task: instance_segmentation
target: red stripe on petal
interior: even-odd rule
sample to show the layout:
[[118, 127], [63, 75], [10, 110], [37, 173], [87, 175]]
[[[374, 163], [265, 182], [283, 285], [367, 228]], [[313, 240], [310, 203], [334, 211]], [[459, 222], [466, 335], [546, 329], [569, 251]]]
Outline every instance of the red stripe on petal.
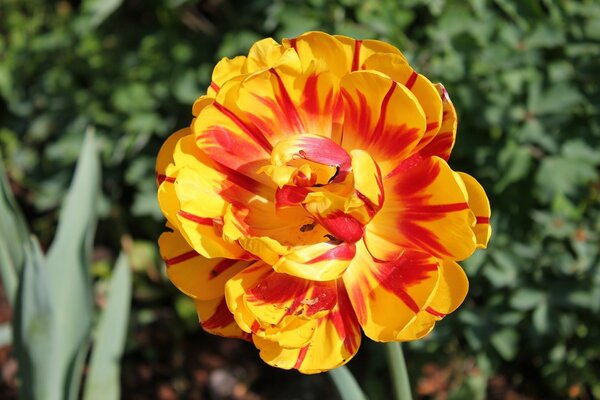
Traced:
[[439, 123], [437, 122], [433, 122], [426, 125], [426, 132], [428, 132], [439, 127]]
[[277, 100], [282, 110], [287, 118], [291, 123], [293, 127], [295, 127], [297, 132], [303, 131], [303, 124], [297, 109], [292, 100], [281, 78], [274, 68], [271, 68], [270, 72], [276, 78], [280, 96], [277, 96]]
[[217, 307], [213, 315], [205, 321], [201, 322], [202, 327], [207, 330], [216, 329], [228, 326], [229, 324], [234, 323], [234, 319], [232, 314], [229, 310], [226, 304], [225, 298], [223, 298]]
[[389, 103], [394, 92], [396, 88], [396, 82], [392, 81], [391, 85], [388, 91], [384, 97], [382, 101], [380, 114], [379, 119], [371, 137], [369, 141], [376, 141], [383, 133], [384, 128], [386, 120], [386, 116]]
[[290, 40], [289, 38], [289, 42], [292, 49], [293, 48], [297, 53], [297, 38], [292, 38]]
[[213, 225], [213, 219], [211, 218], [206, 218], [198, 216], [182, 210], [179, 210], [177, 214], [182, 217], [190, 221], [203, 225]]
[[254, 333], [258, 332], [260, 328], [260, 324], [259, 322], [255, 320], [250, 327], [250, 330]]
[[164, 182], [174, 183], [176, 178], [174, 177], [167, 176], [163, 174], [158, 174], [157, 172], [156, 177], [157, 180], [159, 185]]
[[213, 81], [211, 81], [210, 86], [215, 92], [219, 92], [220, 88], [219, 85], [218, 85]]
[[296, 306], [291, 308], [293, 312], [298, 306], [302, 305], [306, 307], [305, 315], [310, 317], [323, 310], [330, 310], [334, 308], [337, 302], [337, 295], [335, 286], [329, 282], [312, 282], [312, 290], [310, 294], [310, 298], [303, 298]]
[[424, 253], [412, 252], [405, 251], [399, 258], [394, 261], [385, 263], [376, 263], [373, 273], [380, 285], [395, 295], [401, 300], [415, 313], [420, 311], [419, 306], [407, 291], [408, 287], [414, 285], [427, 279], [430, 273], [437, 270], [437, 265], [430, 255]]
[[302, 109], [309, 114], [316, 115], [320, 114], [319, 100], [318, 89], [318, 75], [310, 75], [307, 79], [305, 85], [303, 93]]
[[335, 310], [329, 314], [329, 318], [334, 325], [339, 336], [342, 340], [345, 348], [349, 353], [353, 354], [359, 345], [361, 336], [359, 332], [358, 324], [356, 315], [349, 298], [346, 289], [341, 280], [338, 281], [337, 300], [337, 310]]
[[[233, 122], [245, 133], [270, 154], [273, 149], [272, 145], [270, 143], [263, 134], [259, 131], [252, 129], [243, 122], [239, 117], [229, 110], [220, 104], [216, 102], [211, 103], [215, 106], [214, 107], [226, 116]], [[198, 136], [197, 140], [203, 137], [202, 136]]]
[[429, 313], [435, 316], [440, 318], [444, 318], [447, 314], [442, 313], [437, 311], [431, 307], [427, 307], [426, 310]]
[[240, 260], [234, 259], [224, 259], [218, 263], [214, 266], [210, 272], [209, 276], [209, 280], [216, 278], [230, 267], [238, 262]]
[[301, 348], [297, 359], [295, 364], [293, 368], [295, 369], [299, 369], [301, 366], [305, 358], [309, 348], [309, 345], [305, 346], [306, 347]]
[[360, 53], [362, 42], [362, 40], [355, 40], [354, 47], [353, 59], [352, 64], [352, 69], [350, 70], [354, 71], [358, 70], [359, 67]]
[[317, 257], [313, 259], [306, 262], [306, 264], [313, 264], [322, 261], [335, 259], [338, 260], [352, 260], [356, 253], [356, 247], [354, 243], [344, 243], [329, 250]]
[[490, 223], [490, 219], [489, 217], [477, 216], [476, 218], [476, 222], [479, 224], [488, 224]]
[[413, 71], [406, 83], [405, 86], [410, 90], [411, 90], [415, 83], [419, 75], [419, 74]]
[[469, 208], [467, 202], [464, 203], [454, 203], [435, 205], [409, 205], [405, 208], [406, 212], [402, 215], [409, 215], [417, 213], [420, 214], [429, 214], [429, 217], [421, 215], [419, 215], [419, 220], [422, 221], [440, 219], [440, 215], [432, 215], [437, 214], [453, 212], [461, 211]]
[[187, 252], [177, 256], [164, 260], [167, 267], [186, 261], [200, 255], [197, 252], [192, 250], [192, 251]]

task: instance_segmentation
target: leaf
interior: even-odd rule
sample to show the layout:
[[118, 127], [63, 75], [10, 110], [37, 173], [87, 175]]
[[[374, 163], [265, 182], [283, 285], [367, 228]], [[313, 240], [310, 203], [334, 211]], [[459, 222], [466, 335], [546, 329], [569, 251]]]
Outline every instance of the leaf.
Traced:
[[48, 285], [49, 280], [47, 266], [39, 245], [36, 240], [32, 240], [32, 251], [27, 255], [25, 264], [21, 272], [15, 307], [14, 326], [14, 337], [15, 347], [19, 364], [19, 374], [21, 381], [25, 383], [20, 386], [20, 398], [29, 399], [43, 399], [58, 400], [62, 398], [62, 384], [57, 378], [60, 373], [54, 362], [56, 356], [53, 344], [53, 335], [56, 331], [56, 321], [54, 313], [54, 301]]
[[540, 304], [545, 301], [546, 296], [544, 292], [534, 289], [526, 288], [522, 288], [517, 290], [510, 300], [510, 305], [514, 308], [521, 311], [526, 311], [530, 310], [534, 308]]
[[89, 21], [90, 28], [95, 28], [101, 24], [113, 13], [121, 6], [123, 0], [86, 0], [83, 5], [84, 13], [88, 14], [91, 18]]
[[27, 226], [12, 194], [0, 153], [0, 273], [9, 303], [14, 304], [17, 291], [18, 281], [19, 274], [25, 261], [26, 254], [29, 250], [29, 236]]
[[99, 321], [90, 364], [89, 371], [84, 390], [84, 400], [116, 400], [120, 398], [120, 360], [124, 350], [128, 325], [132, 288], [131, 271], [125, 255], [121, 254], [116, 264], [109, 286], [108, 299], [106, 307], [101, 316]]
[[515, 358], [517, 351], [518, 336], [516, 331], [512, 329], [504, 329], [494, 334], [490, 337], [490, 342], [498, 352], [503, 359], [507, 361], [511, 361]]
[[88, 129], [78, 161], [74, 177], [59, 218], [58, 231], [45, 260], [37, 246], [24, 272], [20, 288], [19, 303], [15, 309], [18, 331], [16, 335], [22, 368], [23, 390], [29, 394], [22, 398], [51, 399], [75, 399], [78, 395], [84, 358], [91, 327], [92, 303], [92, 291], [89, 270], [92, 240], [96, 222], [96, 202], [99, 183], [100, 167], [93, 131]]

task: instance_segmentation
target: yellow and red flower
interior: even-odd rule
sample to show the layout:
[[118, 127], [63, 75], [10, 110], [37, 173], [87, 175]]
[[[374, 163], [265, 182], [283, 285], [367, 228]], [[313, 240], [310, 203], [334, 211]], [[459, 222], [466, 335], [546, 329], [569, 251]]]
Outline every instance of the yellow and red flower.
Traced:
[[157, 160], [158, 199], [169, 229], [158, 240], [171, 282], [194, 299], [203, 329], [215, 334], [252, 340], [267, 364], [312, 374], [337, 367], [351, 359], [358, 351], [362, 332], [375, 341], [408, 341], [424, 337], [442, 317], [458, 308], [466, 295], [469, 281], [456, 261], [469, 257], [477, 247], [485, 247], [490, 236], [490, 204], [481, 185], [468, 174], [454, 172], [447, 163], [456, 136], [456, 112], [444, 88], [414, 71], [399, 50], [383, 42], [310, 32], [280, 44], [269, 38], [256, 43], [245, 56], [222, 60], [216, 65], [208, 92], [194, 103], [192, 125], [173, 134], [163, 145]]

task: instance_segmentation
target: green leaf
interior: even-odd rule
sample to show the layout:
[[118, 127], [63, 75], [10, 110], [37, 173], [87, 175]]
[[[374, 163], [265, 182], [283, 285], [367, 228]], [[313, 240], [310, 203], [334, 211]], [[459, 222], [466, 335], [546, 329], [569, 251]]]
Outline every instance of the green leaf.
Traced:
[[98, 26], [103, 22], [122, 5], [123, 0], [86, 0], [83, 4], [83, 8], [84, 12], [90, 16], [89, 24], [89, 28], [94, 28]]
[[501, 357], [507, 361], [511, 361], [515, 358], [518, 348], [517, 346], [518, 342], [518, 335], [516, 331], [512, 329], [503, 329], [494, 334], [490, 337], [490, 341], [493, 346], [497, 350]]
[[545, 293], [539, 290], [526, 288], [522, 288], [517, 290], [510, 300], [511, 306], [516, 309], [522, 311], [527, 311], [533, 309], [544, 301], [546, 297]]
[[26, 254], [29, 250], [29, 236], [27, 227], [20, 211], [12, 194], [2, 160], [2, 156], [0, 153], [0, 273], [9, 303], [14, 304], [17, 291], [18, 281], [18, 276], [25, 261]]
[[48, 283], [55, 307], [55, 321], [60, 330], [51, 333], [54, 337], [52, 349], [55, 353], [54, 368], [62, 373], [58, 380], [75, 391], [68, 394], [70, 398], [76, 398], [79, 385], [71, 386], [71, 380], [81, 381], [81, 371], [71, 369], [80, 352], [86, 351], [86, 343], [90, 333], [93, 308], [92, 289], [89, 269], [90, 265], [93, 240], [96, 224], [96, 209], [100, 176], [100, 162], [93, 131], [89, 128], [85, 138], [71, 185], [59, 217], [58, 229], [47, 255]]
[[120, 398], [120, 360], [124, 351], [130, 310], [132, 284], [131, 271], [126, 256], [121, 254], [116, 264], [109, 286], [108, 299], [106, 307], [101, 316], [99, 321], [88, 374], [84, 391], [84, 400], [116, 400]]
[[20, 397], [25, 399], [56, 400], [62, 399], [62, 386], [58, 376], [60, 372], [54, 362], [56, 355], [54, 350], [53, 337], [56, 331], [56, 324], [54, 300], [48, 284], [49, 280], [47, 265], [37, 240], [32, 240], [32, 251], [27, 254], [26, 261], [20, 276], [20, 282], [15, 306], [14, 329], [14, 339], [19, 365], [19, 372], [20, 380], [24, 383], [20, 387]]

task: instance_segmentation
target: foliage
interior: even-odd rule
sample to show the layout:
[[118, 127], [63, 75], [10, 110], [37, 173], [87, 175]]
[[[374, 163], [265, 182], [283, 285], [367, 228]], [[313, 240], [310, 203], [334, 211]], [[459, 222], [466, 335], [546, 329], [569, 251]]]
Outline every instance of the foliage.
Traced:
[[[154, 239], [160, 230], [161, 220], [155, 204], [153, 166], [158, 147], [169, 133], [190, 122], [190, 104], [209, 82], [211, 66], [221, 57], [243, 53], [254, 40], [264, 36], [289, 37], [313, 28], [358, 37], [377, 37], [398, 45], [421, 73], [445, 85], [459, 111], [459, 136], [451, 161], [454, 168], [474, 174], [485, 186], [492, 201], [494, 234], [490, 248], [465, 264], [472, 285], [468, 299], [459, 312], [439, 325], [429, 339], [406, 346], [408, 364], [419, 365], [429, 360], [441, 362], [442, 349], [449, 354], [447, 361], [476, 359], [477, 374], [455, 372], [449, 387], [454, 398], [484, 397], [485, 385], [479, 384], [481, 377], [506, 376], [511, 387], [545, 397], [564, 397], [569, 393], [600, 397], [599, 360], [600, 344], [600, 174], [600, 78], [600, 4], [592, 0], [538, 1], [484, 0], [312, 0], [302, 3], [290, 0], [152, 1], [71, 1], [7, 0], [0, 2], [0, 146], [6, 158], [8, 172], [19, 199], [43, 244], [48, 243], [53, 233], [55, 211], [65, 193], [71, 168], [80, 152], [85, 127], [95, 126], [102, 149], [103, 168], [101, 220], [99, 236], [102, 245], [117, 248], [121, 234], [129, 233], [137, 240]], [[185, 316], [189, 307], [177, 307]]]
[[[14, 339], [19, 362], [19, 372], [21, 379], [20, 393], [22, 398], [49, 399], [74, 399], [79, 397], [82, 372], [91, 334], [93, 309], [90, 264], [93, 235], [96, 223], [96, 194], [99, 184], [100, 165], [93, 135], [88, 133], [84, 142], [74, 178], [60, 215], [56, 237], [45, 256], [36, 239], [24, 238], [20, 265], [6, 264], [1, 265], [3, 277], [18, 272], [19, 282], [17, 290], [10, 299], [14, 301]], [[85, 398], [119, 398], [119, 368], [118, 361], [122, 353], [127, 326], [130, 297], [130, 274], [127, 262], [122, 258], [115, 270], [108, 306], [101, 316], [98, 335], [90, 366], [90, 374], [86, 387]], [[4, 225], [0, 242], [3, 249], [11, 246], [10, 239], [18, 231], [27, 231], [26, 226]], [[12, 201], [10, 193], [2, 189], [2, 197]]]

